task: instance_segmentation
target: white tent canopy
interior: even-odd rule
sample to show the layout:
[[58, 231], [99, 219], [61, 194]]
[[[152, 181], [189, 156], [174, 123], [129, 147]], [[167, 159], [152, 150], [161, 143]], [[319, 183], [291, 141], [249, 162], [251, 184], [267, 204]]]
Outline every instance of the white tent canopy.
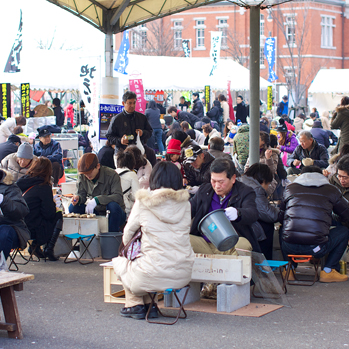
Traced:
[[[231, 59], [220, 59], [218, 63], [218, 68], [214, 71], [213, 76], [209, 76], [212, 66], [212, 60], [209, 58], [195, 58], [156, 56], [129, 55], [129, 64], [125, 71], [129, 74], [125, 76], [114, 71], [114, 76], [120, 77], [121, 83], [120, 85], [124, 87], [128, 85], [128, 79], [134, 79], [138, 78], [143, 80], [143, 85], [145, 89], [176, 90], [184, 91], [203, 90], [205, 85], [209, 85], [211, 89], [220, 90], [226, 90], [228, 80], [231, 80], [231, 89], [237, 91], [249, 90], [249, 70]], [[266, 89], [269, 84], [266, 79], [260, 78], [260, 83], [261, 89]]]
[[321, 114], [324, 111], [332, 111], [339, 104], [342, 97], [349, 94], [349, 69], [320, 69], [318, 73], [314, 79], [308, 91], [309, 97], [309, 107], [316, 107]]

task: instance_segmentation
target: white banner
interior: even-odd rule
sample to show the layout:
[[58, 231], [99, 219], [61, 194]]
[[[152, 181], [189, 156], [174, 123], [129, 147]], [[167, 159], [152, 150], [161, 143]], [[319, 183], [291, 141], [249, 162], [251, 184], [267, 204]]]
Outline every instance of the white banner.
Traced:
[[209, 76], [212, 76], [214, 72], [217, 68], [219, 59], [220, 59], [220, 54], [221, 42], [222, 32], [220, 31], [211, 31], [211, 45], [210, 56], [212, 60], [212, 68], [210, 73]]

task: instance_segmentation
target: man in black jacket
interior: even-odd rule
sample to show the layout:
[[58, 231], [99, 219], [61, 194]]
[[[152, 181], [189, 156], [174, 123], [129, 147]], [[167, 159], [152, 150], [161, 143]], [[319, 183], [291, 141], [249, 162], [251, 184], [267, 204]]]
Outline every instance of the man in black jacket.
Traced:
[[[287, 173], [290, 174], [299, 174], [304, 166], [310, 166], [314, 165], [324, 169], [324, 168], [328, 167], [328, 161], [329, 157], [327, 149], [322, 145], [317, 143], [309, 131], [304, 130], [299, 133], [299, 145], [295, 149], [293, 153], [288, 157], [287, 162], [287, 166], [289, 166]], [[296, 167], [299, 166], [299, 168]]]
[[303, 168], [302, 173], [296, 180], [285, 189], [284, 198], [280, 208], [281, 214], [279, 218], [283, 225], [281, 232], [281, 248], [286, 261], [288, 254], [305, 255], [312, 255], [316, 258], [321, 258], [328, 254], [323, 270], [320, 273], [320, 282], [339, 282], [348, 280], [348, 276], [339, 274], [339, 261], [347, 248], [349, 231], [347, 227], [341, 225], [331, 228], [332, 222], [332, 212], [337, 215], [340, 220], [345, 223], [349, 223], [349, 208], [348, 201], [342, 197], [341, 192], [328, 182], [327, 178], [323, 176], [320, 168], [313, 166], [308, 166]]
[[53, 109], [54, 113], [54, 115], [56, 118], [56, 125], [59, 126], [63, 126], [64, 124], [65, 119], [64, 112], [61, 106], [61, 102], [59, 98], [54, 98], [52, 102]]
[[190, 112], [177, 110], [178, 109], [174, 106], [172, 106], [168, 108], [168, 114], [170, 114], [174, 119], [180, 123], [184, 121], [188, 122], [191, 126], [193, 129], [195, 124], [195, 123], [200, 120], [197, 116], [191, 113]]
[[[225, 209], [225, 213], [228, 218], [240, 237], [236, 247], [260, 252], [260, 248], [256, 237], [255, 236], [251, 225], [258, 220], [258, 213], [255, 201], [256, 195], [252, 188], [240, 182], [236, 181], [236, 171], [233, 161], [220, 158], [213, 161], [210, 168], [211, 174], [211, 182], [203, 184], [199, 189], [194, 197], [190, 199], [192, 216], [193, 220], [190, 233], [192, 246], [195, 253], [219, 254], [223, 254], [198, 231], [198, 224], [203, 217], [209, 213], [217, 209]], [[225, 254], [231, 254], [236, 250], [234, 248], [223, 253]]]
[[0, 161], [1, 161], [8, 155], [14, 153], [16, 153], [18, 149], [18, 147], [21, 143], [21, 142], [20, 138], [16, 135], [13, 135], [13, 134], [9, 136], [7, 141], [3, 143], [0, 144]]
[[197, 117], [202, 118], [204, 115], [204, 107], [202, 102], [199, 97], [199, 93], [198, 92], [194, 92], [196, 93], [193, 93], [193, 103], [192, 114], [196, 115]]
[[248, 109], [244, 101], [243, 102], [243, 97], [240, 95], [236, 98], [237, 104], [234, 108], [235, 113], [236, 112], [235, 116], [236, 120], [240, 120], [243, 123], [247, 123]]
[[122, 103], [124, 107], [123, 111], [112, 118], [107, 132], [106, 136], [110, 144], [116, 146], [116, 151], [120, 148], [125, 149], [128, 145], [135, 144], [139, 133], [142, 144], [146, 144], [148, 140], [151, 136], [153, 131], [145, 115], [135, 111], [136, 101], [137, 97], [135, 93], [131, 91], [127, 91], [123, 96], [123, 100]]

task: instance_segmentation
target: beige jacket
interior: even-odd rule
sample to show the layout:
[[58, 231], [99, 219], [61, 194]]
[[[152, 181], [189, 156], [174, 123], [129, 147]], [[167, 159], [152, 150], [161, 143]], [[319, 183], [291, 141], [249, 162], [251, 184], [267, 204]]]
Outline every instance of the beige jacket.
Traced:
[[122, 257], [113, 258], [114, 270], [118, 278], [122, 281], [123, 285], [136, 295], [140, 296], [146, 293], [173, 288], [182, 288], [190, 282], [194, 258], [194, 253], [191, 246], [189, 236], [191, 221], [191, 209], [188, 192], [184, 190], [160, 189], [152, 191], [141, 189], [136, 194], [136, 200], [124, 230], [123, 243], [127, 244], [139, 227], [142, 227], [141, 252], [140, 257], [132, 261]]
[[227, 101], [222, 101], [221, 104], [221, 106], [223, 110], [223, 119], [225, 123], [230, 117], [229, 112], [229, 103], [228, 105]]
[[[17, 161], [17, 153], [13, 153], [8, 155], [1, 161], [0, 169], [6, 170], [12, 174], [14, 179], [14, 182], [17, 182], [18, 179], [24, 176], [27, 172], [29, 168], [32, 163], [32, 160], [29, 165], [25, 168], [20, 167], [20, 166]], [[37, 158], [34, 154], [33, 159], [33, 160]]]
[[0, 143], [6, 142], [8, 138], [13, 132], [13, 131], [16, 126], [16, 121], [14, 117], [12, 118], [8, 118], [4, 121], [2, 123], [0, 126]]

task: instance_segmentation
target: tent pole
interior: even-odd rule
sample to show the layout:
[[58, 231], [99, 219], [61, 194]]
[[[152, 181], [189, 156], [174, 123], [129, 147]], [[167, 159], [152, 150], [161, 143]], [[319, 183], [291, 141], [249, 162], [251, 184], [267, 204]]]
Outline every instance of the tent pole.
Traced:
[[260, 6], [251, 6], [250, 11], [250, 120], [249, 143], [249, 160], [250, 166], [259, 162], [259, 134], [260, 130], [259, 121], [260, 116], [259, 112], [260, 96], [259, 97], [260, 89]]
[[105, 68], [106, 70], [105, 71], [106, 77], [113, 77], [113, 36], [112, 32], [107, 32], [105, 39], [105, 63], [106, 63]]

